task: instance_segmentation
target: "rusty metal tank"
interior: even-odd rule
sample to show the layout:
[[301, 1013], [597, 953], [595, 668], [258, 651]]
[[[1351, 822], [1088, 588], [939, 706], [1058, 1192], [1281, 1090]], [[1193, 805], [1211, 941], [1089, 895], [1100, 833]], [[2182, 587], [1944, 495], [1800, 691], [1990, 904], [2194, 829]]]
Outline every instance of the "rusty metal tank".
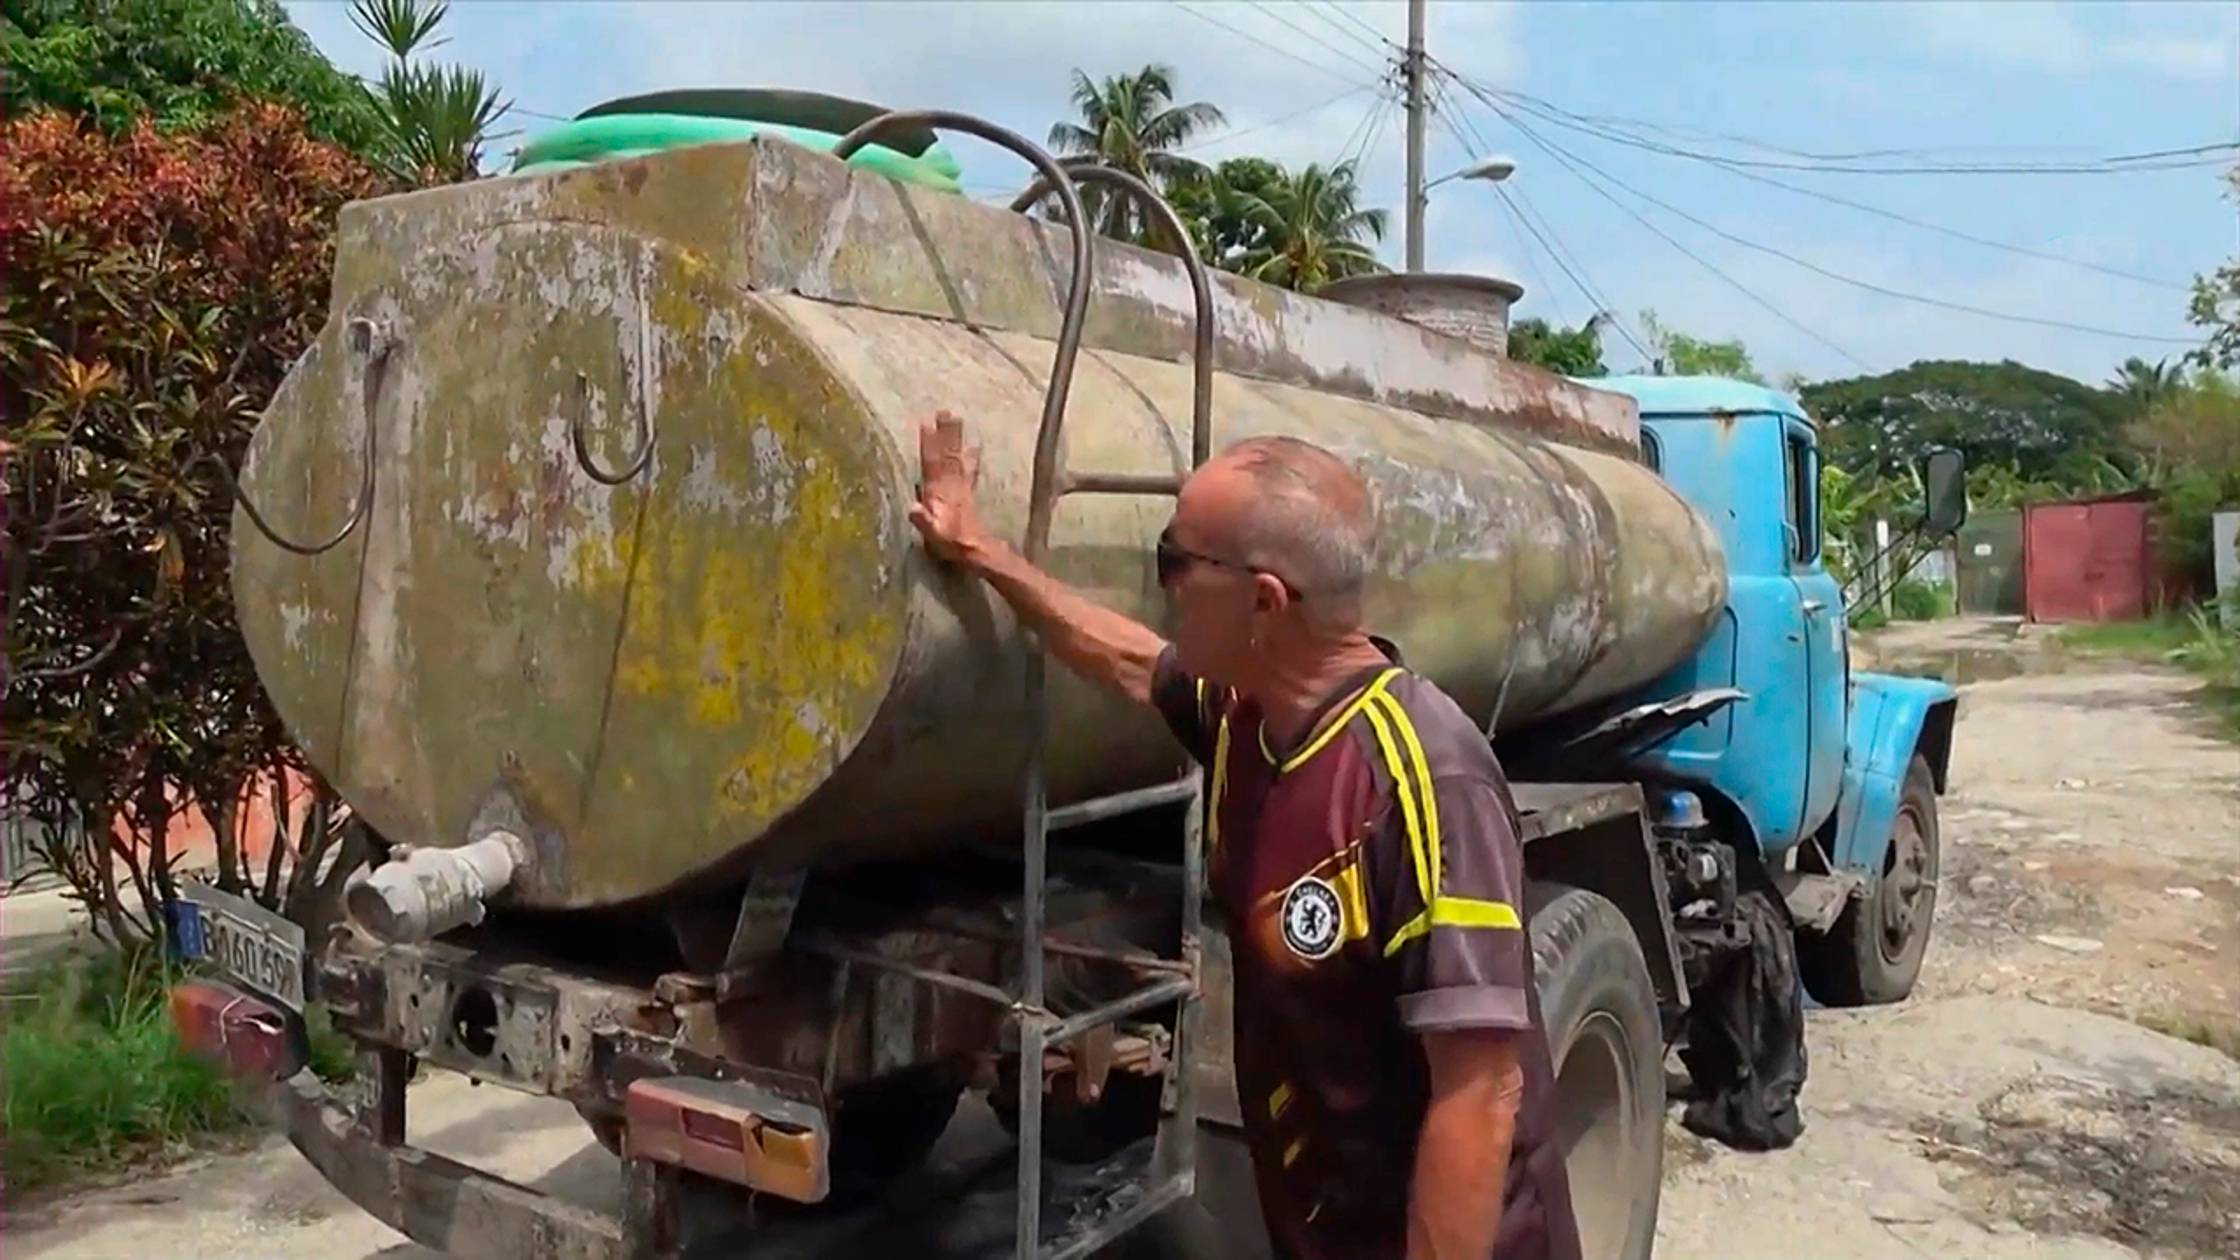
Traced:
[[[327, 550], [285, 549], [237, 514], [234, 581], [242, 628], [277, 708], [328, 781], [391, 840], [456, 846], [495, 821], [531, 839], [515, 899], [549, 908], [623, 904], [732, 880], [757, 862], [840, 864], [1016, 835], [1021, 758], [1021, 643], [1000, 600], [928, 562], [905, 518], [916, 475], [915, 426], [941, 408], [967, 416], [984, 448], [983, 500], [993, 527], [1018, 533], [1066, 268], [1064, 230], [992, 207], [897, 185], [779, 142], [753, 141], [376, 200], [344, 212], [329, 326], [287, 379], [250, 446], [242, 489], [282, 538], [332, 536], [371, 487], [358, 524]], [[1576, 386], [1386, 315], [1218, 278], [1215, 445], [1262, 433], [1294, 433], [1354, 459], [1378, 493], [1383, 541], [1371, 593], [1372, 623], [1471, 710], [1508, 725], [1624, 692], [1686, 657], [1725, 600], [1724, 564], [1709, 526], [1637, 459], [1631, 401]], [[1101, 472], [1172, 473], [1189, 461], [1191, 293], [1176, 260], [1104, 241], [1066, 425], [1066, 465]], [[1155, 719], [1053, 674], [1052, 801], [1145, 784], [1172, 774], [1179, 756]], [[1150, 548], [1172, 507], [1161, 497], [1064, 499], [1052, 529], [1051, 568], [1096, 598], [1149, 619], [1161, 613]]]

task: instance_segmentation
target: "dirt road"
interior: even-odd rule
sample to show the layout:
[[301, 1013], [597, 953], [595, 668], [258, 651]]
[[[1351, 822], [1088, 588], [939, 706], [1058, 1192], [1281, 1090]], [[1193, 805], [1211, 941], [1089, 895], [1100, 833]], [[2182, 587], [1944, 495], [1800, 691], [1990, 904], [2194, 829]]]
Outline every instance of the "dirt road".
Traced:
[[[2146, 1025], [2240, 1048], [2240, 750], [2207, 735], [2183, 675], [2063, 660], [2008, 627], [1949, 623], [1884, 635], [1875, 650], [1887, 661], [1942, 670], [1965, 684], [1951, 795], [1946, 798], [1939, 926], [1919, 992], [1901, 1008], [1814, 1014], [1804, 1139], [1789, 1152], [1753, 1156], [1710, 1147], [1672, 1127], [1658, 1255], [1679, 1260], [1915, 1260], [1919, 1257], [2223, 1260], [2240, 1254], [2240, 1061]], [[283, 1144], [268, 1143], [57, 1203], [11, 1206], [5, 1229], [12, 1259], [85, 1260], [157, 1255], [430, 1260], [342, 1200]], [[413, 1141], [587, 1201], [612, 1201], [613, 1168], [568, 1108], [438, 1076], [413, 1091]]]

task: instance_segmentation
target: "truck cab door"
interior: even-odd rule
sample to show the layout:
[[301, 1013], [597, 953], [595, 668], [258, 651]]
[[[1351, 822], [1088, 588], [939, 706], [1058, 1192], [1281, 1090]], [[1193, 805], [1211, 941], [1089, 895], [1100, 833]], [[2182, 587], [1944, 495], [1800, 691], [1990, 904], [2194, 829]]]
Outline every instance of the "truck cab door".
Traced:
[[1823, 562], [1819, 493], [1819, 468], [1816, 436], [1808, 424], [1788, 419], [1783, 428], [1786, 536], [1789, 574], [1801, 612], [1806, 721], [1805, 726], [1803, 811], [1798, 823], [1799, 834], [1810, 834], [1833, 812], [1839, 796], [1844, 757], [1848, 663], [1847, 624], [1840, 587]]

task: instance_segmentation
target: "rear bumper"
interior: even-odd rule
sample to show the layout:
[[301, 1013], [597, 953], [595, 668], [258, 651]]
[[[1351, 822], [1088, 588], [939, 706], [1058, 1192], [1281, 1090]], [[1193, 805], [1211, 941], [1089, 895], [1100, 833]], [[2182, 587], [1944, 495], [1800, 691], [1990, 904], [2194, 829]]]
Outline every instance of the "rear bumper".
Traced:
[[[327, 1180], [365, 1211], [420, 1244], [449, 1255], [487, 1260], [655, 1260], [665, 1254], [659, 1244], [666, 1233], [658, 1228], [633, 1230], [622, 1221], [402, 1143], [405, 1054], [380, 1048], [361, 1055], [369, 1103], [360, 1113], [333, 1096], [307, 1063], [306, 1036], [301, 1020], [269, 1001], [228, 984], [193, 979], [173, 987], [168, 1002], [178, 1035], [188, 1050], [217, 1064], [272, 1104], [290, 1141]], [[658, 1193], [630, 1199], [647, 1205], [646, 1222], [661, 1220]]]
[[421, 1245], [446, 1254], [480, 1260], [638, 1260], [660, 1252], [632, 1244], [624, 1222], [411, 1146], [383, 1144], [374, 1130], [332, 1096], [313, 1073], [305, 1069], [274, 1087], [288, 1139], [319, 1172], [358, 1207]]

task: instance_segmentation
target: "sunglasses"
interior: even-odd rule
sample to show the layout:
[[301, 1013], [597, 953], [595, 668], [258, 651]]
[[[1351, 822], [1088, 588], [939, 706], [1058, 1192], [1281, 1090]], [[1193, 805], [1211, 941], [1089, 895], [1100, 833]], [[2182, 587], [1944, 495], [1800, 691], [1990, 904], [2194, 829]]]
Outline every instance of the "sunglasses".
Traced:
[[1203, 564], [1239, 572], [1276, 578], [1294, 601], [1303, 599], [1303, 594], [1284, 577], [1266, 569], [1216, 557], [1186, 548], [1174, 541], [1171, 526], [1159, 536], [1155, 546], [1155, 560], [1157, 581], [1162, 588], [1171, 588], [1192, 564]]

